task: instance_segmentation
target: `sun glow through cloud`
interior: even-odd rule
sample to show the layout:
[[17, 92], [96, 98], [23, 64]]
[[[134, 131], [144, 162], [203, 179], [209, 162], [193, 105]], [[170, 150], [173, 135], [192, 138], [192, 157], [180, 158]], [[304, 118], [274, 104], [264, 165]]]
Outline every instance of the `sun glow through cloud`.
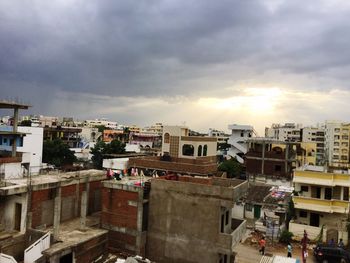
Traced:
[[199, 99], [198, 104], [203, 107], [205, 107], [222, 110], [235, 111], [242, 110], [248, 112], [252, 114], [270, 114], [274, 111], [278, 101], [282, 99], [284, 95], [282, 91], [278, 88], [244, 88], [242, 94], [242, 95], [225, 98], [203, 98]]

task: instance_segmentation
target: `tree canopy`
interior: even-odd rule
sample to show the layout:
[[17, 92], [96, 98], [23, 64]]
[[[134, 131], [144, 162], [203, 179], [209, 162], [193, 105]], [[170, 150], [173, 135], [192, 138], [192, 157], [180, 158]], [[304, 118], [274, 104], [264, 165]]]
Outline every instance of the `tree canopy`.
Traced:
[[60, 167], [64, 165], [72, 165], [77, 159], [75, 155], [74, 156], [74, 152], [70, 151], [69, 146], [59, 139], [56, 139], [52, 141], [45, 141], [43, 145], [43, 162], [45, 162], [57, 166], [55, 167]]
[[118, 154], [125, 153], [125, 144], [116, 139], [115, 139], [110, 142], [111, 143], [106, 143], [102, 141], [96, 142], [95, 147], [90, 150], [90, 152], [93, 156], [92, 155], [92, 160], [94, 167], [100, 169], [102, 168], [103, 156], [107, 154]]
[[230, 178], [238, 177], [241, 175], [242, 171], [242, 166], [235, 158], [231, 158], [222, 162], [218, 167], [218, 171], [222, 171], [227, 173], [227, 177]]

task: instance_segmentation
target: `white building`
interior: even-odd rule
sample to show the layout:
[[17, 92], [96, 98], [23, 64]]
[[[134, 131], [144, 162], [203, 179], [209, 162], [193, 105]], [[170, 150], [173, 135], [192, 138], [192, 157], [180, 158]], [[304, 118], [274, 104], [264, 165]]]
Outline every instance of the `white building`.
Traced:
[[248, 146], [247, 139], [251, 138], [254, 134], [254, 130], [252, 126], [248, 125], [243, 125], [233, 124], [228, 126], [228, 129], [231, 130], [231, 134], [228, 140], [228, 144], [232, 145], [231, 146], [227, 153], [227, 155], [233, 157], [234, 159], [235, 157], [238, 162], [243, 163], [244, 161], [242, 157], [242, 155], [246, 154], [248, 150]]
[[284, 125], [280, 124], [274, 124], [269, 128], [265, 128], [265, 137], [271, 138], [282, 141], [287, 141], [300, 142], [301, 140], [301, 130], [302, 126], [301, 124], [289, 123], [285, 123]]
[[324, 152], [325, 144], [325, 127], [305, 127], [301, 129], [301, 134], [302, 142], [311, 142], [316, 143], [316, 165], [324, 165], [325, 163], [325, 150]]
[[23, 147], [17, 147], [17, 151], [22, 153], [22, 164], [28, 169], [29, 166], [29, 172], [34, 175], [39, 173], [42, 166], [43, 142], [43, 127], [29, 127], [19, 126], [18, 131], [26, 134], [23, 139]]
[[340, 167], [345, 167], [349, 168], [349, 154], [350, 150], [349, 146], [350, 130], [350, 123], [344, 123], [337, 121], [326, 121], [325, 142], [325, 152], [327, 161], [329, 166]]
[[117, 129], [118, 125], [117, 122], [106, 120], [108, 119], [102, 118], [104, 119], [87, 120], [86, 119], [83, 123], [83, 126], [89, 127], [104, 126], [108, 128], [115, 129]]

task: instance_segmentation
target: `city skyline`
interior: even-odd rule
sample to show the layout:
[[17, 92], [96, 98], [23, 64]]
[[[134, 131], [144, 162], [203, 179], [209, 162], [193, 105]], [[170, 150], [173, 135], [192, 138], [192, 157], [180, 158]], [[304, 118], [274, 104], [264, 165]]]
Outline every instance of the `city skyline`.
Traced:
[[307, 125], [324, 122], [329, 119], [349, 120], [350, 108], [347, 103], [350, 96], [348, 69], [350, 62], [349, 46], [350, 38], [346, 33], [350, 23], [350, 4], [346, 1], [267, 1], [128, 1], [124, 2], [106, 1], [60, 1], [1, 1], [0, 6], [1, 23], [0, 28], [0, 75], [1, 97], [5, 99], [17, 97], [33, 105], [31, 113], [47, 115], [68, 116], [84, 119], [105, 117], [126, 124], [150, 125], [156, 122], [171, 124], [187, 124], [191, 129], [203, 131], [210, 127], [227, 131], [228, 123], [252, 124], [259, 133], [272, 123], [296, 122]]

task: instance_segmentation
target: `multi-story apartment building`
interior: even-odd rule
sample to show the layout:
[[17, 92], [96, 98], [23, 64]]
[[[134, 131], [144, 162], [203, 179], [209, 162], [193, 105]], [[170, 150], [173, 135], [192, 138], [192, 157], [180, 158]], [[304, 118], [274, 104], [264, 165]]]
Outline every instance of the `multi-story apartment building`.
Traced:
[[328, 165], [335, 167], [346, 167], [346, 168], [350, 167], [349, 163], [350, 143], [350, 123], [343, 123], [335, 121], [326, 121], [325, 151]]
[[301, 129], [301, 134], [302, 142], [312, 142], [316, 143], [316, 165], [321, 165], [325, 164], [325, 150], [324, 152], [325, 144], [325, 127], [305, 127]]
[[269, 128], [265, 128], [265, 137], [271, 138], [282, 141], [287, 141], [300, 142], [301, 140], [301, 128], [302, 128], [301, 124], [289, 123], [285, 123], [284, 125], [280, 124], [274, 124]]
[[228, 144], [230, 144], [230, 148], [226, 154], [234, 158], [239, 162], [243, 164], [244, 162], [243, 155], [247, 154], [248, 148], [248, 144], [247, 140], [253, 136], [254, 132], [254, 130], [252, 126], [248, 125], [239, 125], [235, 124], [227, 126], [230, 131], [231, 129], [231, 133], [228, 140]]
[[349, 196], [350, 178], [349, 171], [334, 170], [330, 171], [325, 170], [323, 166], [304, 166], [294, 171], [293, 183], [295, 190], [298, 194], [293, 197], [294, 205], [296, 212], [296, 217], [289, 225], [289, 229], [296, 237], [302, 237], [305, 229], [311, 239], [318, 239], [325, 242], [333, 239], [336, 243], [341, 237], [345, 243], [348, 243], [348, 235], [346, 227], [348, 223], [348, 219], [350, 204]]

